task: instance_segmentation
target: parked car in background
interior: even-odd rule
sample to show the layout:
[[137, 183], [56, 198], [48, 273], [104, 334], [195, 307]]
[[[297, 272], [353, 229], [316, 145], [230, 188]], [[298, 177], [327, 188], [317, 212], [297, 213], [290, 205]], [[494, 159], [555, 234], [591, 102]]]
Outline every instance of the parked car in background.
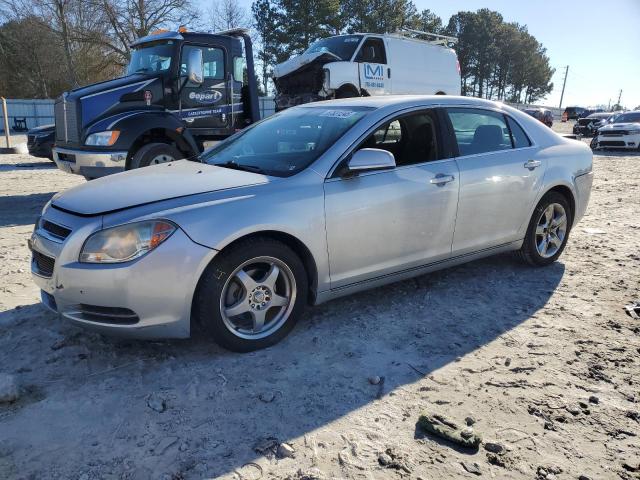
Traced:
[[632, 111], [619, 114], [613, 123], [608, 123], [604, 126], [598, 129], [591, 143], [592, 149], [622, 148], [620, 149], [636, 149], [640, 150], [640, 111]]
[[407, 34], [358, 34], [340, 35], [321, 39], [312, 44], [304, 53], [277, 65], [274, 70], [273, 77], [277, 92], [275, 97], [276, 111], [300, 104], [327, 99], [396, 94], [437, 94], [460, 95], [460, 70], [456, 52], [447, 46], [457, 42], [456, 38], [433, 34], [427, 32], [407, 31]]
[[27, 132], [27, 145], [30, 156], [48, 158], [53, 161], [52, 149], [55, 141], [55, 125], [51, 124], [38, 127], [31, 129]]
[[523, 111], [531, 116], [535, 118], [550, 128], [552, 127], [553, 123], [553, 114], [550, 110], [542, 108], [528, 108]]
[[46, 205], [30, 239], [33, 278], [42, 291], [42, 303], [76, 324], [102, 332], [149, 338], [186, 337], [198, 323], [218, 343], [231, 350], [248, 351], [273, 345], [291, 331], [305, 306], [505, 251], [518, 251], [522, 260], [533, 266], [551, 265], [562, 253], [572, 228], [585, 213], [592, 183], [592, 152], [584, 143], [562, 137], [527, 115], [501, 103], [467, 97], [417, 96], [378, 96], [313, 103], [288, 109], [238, 133], [201, 154], [198, 162], [183, 160], [125, 172], [76, 187], [57, 195]]
[[589, 116], [595, 113], [601, 113], [604, 111], [601, 109], [585, 109], [579, 116], [578, 118], [584, 118]]
[[612, 113], [603, 112], [599, 113], [594, 113], [586, 117], [577, 120], [573, 127], [573, 133], [585, 136], [593, 136], [599, 127], [603, 126], [609, 118], [611, 118], [614, 114]]
[[570, 107], [566, 107], [563, 113], [563, 117], [565, 117], [569, 120], [576, 119], [585, 111], [585, 108], [581, 107], [574, 106]]

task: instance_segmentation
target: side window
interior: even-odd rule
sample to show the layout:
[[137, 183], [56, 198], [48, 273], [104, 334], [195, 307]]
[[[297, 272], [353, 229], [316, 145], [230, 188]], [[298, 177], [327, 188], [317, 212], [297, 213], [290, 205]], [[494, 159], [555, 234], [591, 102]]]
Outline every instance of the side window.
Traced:
[[513, 142], [514, 148], [522, 148], [531, 146], [531, 143], [525, 132], [523, 130], [514, 120], [507, 116], [507, 122], [512, 135]]
[[384, 42], [381, 38], [367, 38], [361, 47], [356, 59], [357, 62], [364, 63], [370, 63], [387, 64]]
[[191, 45], [187, 45], [183, 47], [181, 60], [180, 71], [182, 75], [186, 75], [187, 71], [187, 67], [186, 63], [190, 51], [196, 49], [202, 50], [203, 62], [203, 74], [205, 80], [220, 80], [224, 79], [224, 53], [222, 49], [213, 47], [203, 47]]
[[427, 111], [403, 116], [383, 124], [363, 142], [358, 148], [379, 148], [390, 152], [394, 155], [397, 166], [411, 165], [436, 160], [440, 158], [438, 141], [436, 117], [435, 112]]
[[447, 111], [453, 127], [460, 155], [469, 155], [511, 149], [512, 145], [508, 127], [507, 127], [504, 115], [487, 110], [469, 109], [459, 108], [461, 109], [447, 109]]
[[246, 63], [244, 57], [234, 57], [234, 73], [233, 71], [234, 80], [238, 82], [243, 82], [244, 75], [245, 63]]

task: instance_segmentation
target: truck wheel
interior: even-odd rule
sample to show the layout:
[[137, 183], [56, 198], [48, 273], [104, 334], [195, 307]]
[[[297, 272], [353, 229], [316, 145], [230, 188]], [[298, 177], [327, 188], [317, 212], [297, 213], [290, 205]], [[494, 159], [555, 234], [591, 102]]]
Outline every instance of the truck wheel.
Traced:
[[139, 168], [162, 163], [171, 162], [183, 158], [183, 154], [174, 147], [170, 145], [162, 143], [149, 143], [140, 148], [134, 155], [130, 163], [129, 169]]

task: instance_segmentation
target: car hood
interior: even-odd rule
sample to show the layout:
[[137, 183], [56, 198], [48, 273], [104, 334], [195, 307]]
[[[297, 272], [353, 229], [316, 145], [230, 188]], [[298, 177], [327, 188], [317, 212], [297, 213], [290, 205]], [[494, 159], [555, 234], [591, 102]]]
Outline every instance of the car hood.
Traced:
[[269, 179], [264, 175], [209, 165], [186, 160], [137, 169], [93, 180], [54, 196], [52, 202], [53, 207], [84, 216], [94, 216], [142, 205], [180, 197], [253, 185], [268, 183]]
[[45, 125], [33, 128], [28, 131], [28, 134], [35, 134], [50, 133], [54, 131], [55, 129], [55, 125], [53, 124], [49, 124], [51, 125]]
[[615, 123], [604, 126], [599, 130], [601, 131], [613, 130], [630, 129], [640, 129], [640, 123], [630, 122], [628, 123]]
[[329, 52], [316, 52], [314, 53], [304, 53], [279, 64], [274, 67], [273, 75], [275, 78], [279, 78], [289, 74], [317, 60], [321, 61], [323, 63], [333, 62], [342, 60], [336, 55]]

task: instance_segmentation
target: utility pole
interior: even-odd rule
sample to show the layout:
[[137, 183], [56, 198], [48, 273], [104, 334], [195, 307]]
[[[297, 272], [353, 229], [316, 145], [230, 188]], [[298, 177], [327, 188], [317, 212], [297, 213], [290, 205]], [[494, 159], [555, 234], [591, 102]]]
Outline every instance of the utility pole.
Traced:
[[620, 100], [621, 102], [622, 88], [619, 93], [619, 95], [617, 103], [618, 108], [620, 108], [621, 107]]
[[559, 109], [563, 108], [562, 107], [563, 98], [565, 90], [568, 73], [569, 67], [567, 64], [565, 71], [561, 96], [560, 100]]

